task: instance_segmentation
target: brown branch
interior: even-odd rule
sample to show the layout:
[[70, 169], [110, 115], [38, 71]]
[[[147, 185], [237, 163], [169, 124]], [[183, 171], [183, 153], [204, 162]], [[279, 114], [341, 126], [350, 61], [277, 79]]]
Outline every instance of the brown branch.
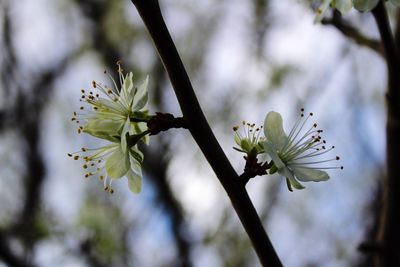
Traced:
[[258, 256], [261, 262], [265, 266], [282, 266], [280, 261], [269, 239], [254, 207], [243, 185], [237, 182], [239, 177], [231, 165], [215, 137], [202, 111], [195, 94], [188, 76], [178, 53], [163, 19], [159, 5], [157, 0], [132, 0], [144, 22], [152, 38], [171, 81], [183, 114], [187, 121], [189, 130], [217, 176], [222, 185], [226, 191], [246, 231], [250, 238]]
[[10, 247], [8, 243], [9, 243], [7, 239], [4, 234], [4, 233], [0, 232], [0, 258], [3, 262], [9, 266], [16, 267], [32, 267], [36, 266], [26, 261], [21, 257], [15, 254]]
[[333, 26], [341, 32], [345, 36], [352, 40], [356, 43], [362, 46], [369, 48], [379, 54], [383, 56], [383, 49], [381, 43], [377, 40], [368, 37], [364, 35], [358, 30], [347, 22], [343, 20], [341, 14], [335, 10], [332, 18], [325, 18], [320, 22], [325, 25], [329, 25]]
[[386, 130], [387, 140], [387, 167], [388, 169], [386, 182], [384, 188], [383, 203], [383, 209], [379, 228], [378, 241], [381, 245], [383, 251], [378, 256], [380, 266], [400, 266], [400, 255], [397, 248], [400, 243], [400, 211], [399, 207], [400, 203], [400, 155], [399, 157], [400, 149], [400, 77], [400, 64], [399, 57], [395, 42], [391, 30], [386, 10], [383, 1], [380, 1], [376, 7], [371, 11], [376, 21], [381, 37], [388, 69], [388, 85], [387, 98], [388, 114]]

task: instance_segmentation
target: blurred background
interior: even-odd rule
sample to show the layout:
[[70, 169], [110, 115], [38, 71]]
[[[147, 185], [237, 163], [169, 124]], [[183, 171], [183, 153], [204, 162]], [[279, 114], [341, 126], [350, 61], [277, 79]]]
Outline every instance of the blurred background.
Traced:
[[[0, 266], [27, 266], [155, 266], [259, 266], [258, 260], [226, 194], [188, 132], [183, 130], [170, 130], [152, 138], [145, 150], [143, 189], [141, 194], [135, 196], [128, 190], [126, 178], [113, 183], [115, 194], [104, 193], [102, 183], [95, 178], [85, 179], [81, 164], [67, 157], [67, 153], [76, 151], [83, 147], [98, 147], [100, 142], [93, 137], [77, 134], [75, 125], [70, 120], [72, 113], [80, 108], [80, 89], [90, 89], [92, 79], [112, 85], [104, 70], [115, 76], [117, 60], [122, 60], [125, 70], [134, 72], [134, 79], [139, 83], [149, 74], [150, 112], [170, 112], [179, 117], [181, 113], [170, 83], [135, 7], [128, 1], [96, 0], [23, 0], [19, 1], [1, 0], [0, 5], [0, 161]], [[242, 173], [245, 161], [234, 149], [232, 126], [244, 120], [261, 125], [268, 110], [280, 111], [284, 118], [284, 126], [288, 132], [298, 117], [300, 108], [312, 111], [329, 144], [334, 144], [345, 170], [330, 170], [331, 179], [323, 183], [307, 183], [305, 190], [289, 192], [283, 178], [277, 175], [257, 177], [249, 182], [247, 188], [284, 266], [362, 266], [369, 258], [359, 250], [360, 243], [367, 242], [374, 233], [381, 180], [385, 177], [385, 111], [386, 69], [377, 40], [379, 36], [372, 15], [352, 11], [342, 19], [368, 41], [363, 43], [355, 36], [339, 30], [340, 17], [329, 10], [324, 24], [314, 24], [315, 13], [312, 1], [278, 0], [220, 0], [160, 0], [161, 8], [204, 111], [219, 141], [238, 173]], [[388, 5], [394, 24], [396, 18], [394, 8]]]

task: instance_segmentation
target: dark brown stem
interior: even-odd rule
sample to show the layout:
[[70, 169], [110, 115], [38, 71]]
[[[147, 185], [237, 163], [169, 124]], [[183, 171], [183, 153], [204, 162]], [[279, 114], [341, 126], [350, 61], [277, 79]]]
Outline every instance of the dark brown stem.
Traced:
[[159, 5], [157, 0], [132, 0], [144, 22], [152, 38], [172, 84], [183, 114], [187, 122], [189, 130], [216, 174], [219, 180], [226, 191], [250, 239], [263, 266], [282, 266], [280, 261], [269, 239], [254, 207], [246, 191], [244, 186], [237, 182], [239, 177], [231, 165], [215, 137], [202, 111], [195, 94], [188, 76], [178, 53], [163, 19]]
[[347, 22], [343, 20], [341, 15], [339, 11], [335, 10], [332, 18], [325, 18], [320, 22], [325, 25], [332, 25], [345, 36], [352, 40], [358, 44], [369, 48], [381, 55], [383, 54], [383, 49], [379, 41], [368, 37], [364, 35], [358, 30]]
[[400, 255], [397, 248], [400, 243], [400, 211], [399, 207], [400, 203], [400, 156], [399, 158], [400, 149], [400, 65], [398, 52], [396, 46], [391, 30], [386, 10], [383, 1], [380, 1], [376, 7], [372, 12], [378, 26], [384, 50], [388, 71], [388, 87], [387, 96], [388, 116], [386, 129], [387, 139], [387, 166], [388, 170], [387, 177], [384, 189], [383, 203], [383, 209], [379, 228], [378, 241], [382, 248], [382, 253], [378, 254], [379, 266], [400, 266]]
[[156, 114], [149, 119], [147, 123], [147, 126], [150, 132], [150, 135], [155, 135], [161, 132], [162, 131], [166, 131], [173, 128], [182, 128], [187, 129], [188, 127], [186, 120], [182, 117], [175, 118], [172, 114], [168, 113], [164, 113], [156, 112]]

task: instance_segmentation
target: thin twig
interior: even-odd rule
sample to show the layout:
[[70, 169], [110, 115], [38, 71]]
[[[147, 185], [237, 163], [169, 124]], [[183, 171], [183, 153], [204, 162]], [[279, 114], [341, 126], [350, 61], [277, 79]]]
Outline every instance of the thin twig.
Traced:
[[159, 5], [157, 0], [132, 0], [144, 22], [152, 38], [171, 81], [183, 114], [187, 121], [189, 130], [216, 174], [219, 180], [226, 191], [246, 231], [250, 238], [258, 256], [263, 266], [282, 266], [282, 265], [269, 239], [254, 207], [243, 185], [237, 182], [238, 176], [231, 165], [215, 137], [202, 111], [195, 94], [188, 76], [178, 53], [163, 19]]
[[370, 38], [364, 35], [358, 30], [347, 22], [343, 20], [341, 15], [335, 10], [332, 18], [325, 18], [320, 22], [325, 25], [329, 25], [333, 26], [341, 32], [345, 36], [351, 39], [358, 44], [369, 48], [379, 54], [383, 56], [383, 49], [380, 41]]

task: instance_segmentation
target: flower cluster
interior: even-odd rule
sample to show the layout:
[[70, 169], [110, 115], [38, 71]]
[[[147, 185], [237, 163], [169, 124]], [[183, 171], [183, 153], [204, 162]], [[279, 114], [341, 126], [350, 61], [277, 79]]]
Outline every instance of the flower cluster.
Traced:
[[148, 82], [148, 77], [138, 86], [134, 86], [133, 79], [133, 75], [131, 72], [124, 76], [121, 64], [117, 61], [119, 78], [119, 87], [113, 78], [109, 75], [114, 85], [114, 89], [95, 81], [92, 82], [93, 91], [86, 92], [85, 90], [81, 89], [82, 95], [80, 101], [87, 104], [89, 108], [81, 106], [79, 112], [74, 112], [71, 120], [78, 124], [78, 134], [85, 133], [111, 142], [110, 144], [94, 149], [83, 148], [78, 152], [67, 154], [75, 160], [82, 159], [84, 162], [83, 167], [86, 171], [85, 178], [98, 174], [99, 179], [104, 181], [104, 189], [108, 192], [113, 193], [114, 191], [111, 186], [113, 180], [123, 177], [127, 177], [130, 190], [135, 193], [141, 192], [141, 180], [142, 176], [141, 167], [143, 160], [143, 155], [137, 146], [137, 142], [141, 141], [147, 144], [149, 140], [146, 122], [149, 119], [147, 107], [148, 94], [147, 90]]
[[[332, 151], [336, 147], [332, 146], [328, 147], [326, 142], [321, 135], [323, 131], [317, 128], [317, 124], [313, 123], [307, 127], [307, 123], [314, 113], [309, 113], [306, 117], [302, 108], [300, 118], [291, 130], [288, 135], [284, 132], [282, 116], [279, 113], [272, 111], [267, 114], [264, 123], [264, 137], [260, 137], [249, 136], [242, 138], [237, 137], [237, 129], [235, 132], [235, 141], [240, 147], [239, 151], [249, 154], [256, 149], [258, 155], [265, 153], [270, 157], [271, 162], [261, 166], [268, 166], [270, 175], [277, 172], [286, 178], [288, 188], [291, 192], [293, 187], [300, 190], [305, 187], [299, 182], [307, 182], [312, 181], [316, 182], [329, 180], [329, 176], [325, 170], [330, 169], [343, 169], [343, 166], [326, 166], [327, 163], [340, 160], [339, 156], [317, 159]], [[254, 140], [253, 142], [242, 140]], [[249, 147], [248, 143], [252, 143]]]

